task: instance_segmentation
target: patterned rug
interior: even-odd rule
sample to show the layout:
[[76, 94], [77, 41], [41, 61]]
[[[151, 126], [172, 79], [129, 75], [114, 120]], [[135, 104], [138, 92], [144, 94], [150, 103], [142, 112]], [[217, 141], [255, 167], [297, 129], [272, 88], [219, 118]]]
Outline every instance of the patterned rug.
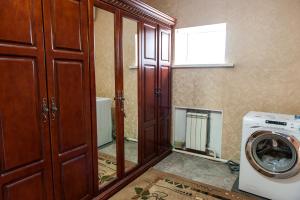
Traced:
[[117, 165], [115, 157], [102, 153], [99, 150], [98, 152], [98, 172], [99, 184], [101, 184], [109, 182], [116, 178]]
[[159, 171], [154, 169], [150, 169], [145, 173], [127, 186], [110, 199], [113, 200], [127, 200], [131, 199], [136, 200], [250, 200], [251, 198], [235, 192], [228, 191], [212, 186], [206, 184], [193, 181], [189, 180], [170, 174]]
[[[101, 152], [100, 153], [100, 149], [98, 152], [98, 172], [99, 184], [105, 184], [111, 181], [117, 177], [117, 162], [115, 157]], [[135, 163], [125, 160], [125, 169], [126, 171], [130, 169], [136, 165]]]

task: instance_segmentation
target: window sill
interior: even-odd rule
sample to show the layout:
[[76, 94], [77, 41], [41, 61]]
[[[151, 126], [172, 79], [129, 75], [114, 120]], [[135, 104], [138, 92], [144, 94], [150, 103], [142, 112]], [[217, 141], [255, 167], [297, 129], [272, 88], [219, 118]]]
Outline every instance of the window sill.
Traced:
[[138, 66], [130, 66], [127, 68], [132, 69], [138, 69]]
[[173, 68], [233, 68], [234, 66], [234, 64], [232, 63], [226, 63], [222, 64], [187, 64], [177, 65], [173, 65], [172, 69]]

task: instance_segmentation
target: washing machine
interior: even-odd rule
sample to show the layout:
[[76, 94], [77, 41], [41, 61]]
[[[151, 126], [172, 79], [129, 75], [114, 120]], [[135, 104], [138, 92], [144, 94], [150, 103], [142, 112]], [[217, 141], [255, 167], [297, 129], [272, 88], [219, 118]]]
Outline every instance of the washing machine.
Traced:
[[300, 121], [297, 116], [271, 113], [255, 112], [249, 112], [243, 119], [243, 128], [241, 148], [239, 187], [240, 190], [273, 200], [300, 200], [300, 158], [299, 154], [300, 150]]

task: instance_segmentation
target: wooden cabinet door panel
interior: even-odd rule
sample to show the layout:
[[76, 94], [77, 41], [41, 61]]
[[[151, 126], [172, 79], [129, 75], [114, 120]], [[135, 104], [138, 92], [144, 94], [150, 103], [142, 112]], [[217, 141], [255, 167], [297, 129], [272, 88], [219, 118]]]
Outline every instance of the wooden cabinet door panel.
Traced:
[[157, 30], [155, 26], [147, 24], [144, 24], [144, 58], [147, 59], [156, 61], [157, 43], [157, 34], [156, 32]]
[[[88, 182], [89, 170], [87, 164], [87, 159], [86, 155], [82, 155], [62, 163], [62, 169], [61, 175], [62, 173], [62, 179], [65, 184], [65, 185], [69, 185], [72, 187], [66, 187], [64, 193], [65, 191], [65, 199], [83, 199], [88, 198], [89, 188]], [[76, 188], [76, 190], [73, 189]], [[76, 176], [74, 175], [77, 174]]]
[[41, 124], [39, 102], [39, 89], [37, 66], [33, 59], [23, 58], [0, 57], [0, 78], [1, 82], [0, 89], [1, 131], [1, 140], [3, 144], [1, 147], [2, 149], [1, 170], [6, 171], [32, 163], [43, 159], [43, 148]]
[[166, 66], [160, 65], [159, 70], [159, 87], [160, 91], [159, 110], [159, 116], [162, 117], [168, 117], [168, 116], [170, 112], [170, 72], [170, 66]]
[[87, 3], [83, 0], [53, 0], [51, 5], [53, 12], [52, 19], [53, 27], [52, 25], [53, 31], [53, 41], [54, 49], [68, 50], [81, 51], [82, 49], [82, 35], [82, 31], [81, 29], [85, 27], [81, 25], [85, 19], [80, 16], [86, 15], [85, 5], [83, 5]]
[[155, 94], [154, 96], [154, 92], [156, 88], [156, 66], [154, 65], [155, 66], [144, 65], [143, 71], [144, 75], [143, 82], [144, 87], [143, 88], [144, 92], [143, 95], [144, 99], [144, 103], [143, 107], [144, 113], [143, 120], [144, 118], [143, 127], [143, 146], [144, 150], [143, 153], [144, 161], [149, 160], [155, 156], [156, 154], [157, 137], [156, 133], [157, 125], [156, 117], [157, 117], [156, 105], [157, 100]]
[[46, 74], [44, 62], [44, 50], [42, 8], [41, 0], [7, 0], [0, 2], [0, 19], [1, 23], [0, 30], [0, 131], [0, 199], [52, 199], [52, 178], [50, 142], [48, 112], [43, 112], [42, 105], [48, 106], [47, 98], [46, 79]]
[[59, 112], [57, 115], [57, 125], [57, 129], [59, 148], [59, 153], [63, 153], [67, 151], [86, 144], [86, 140], [85, 131], [86, 129], [84, 121], [85, 119], [84, 107], [85, 103], [84, 81], [85, 79], [83, 69], [83, 63], [76, 61], [69, 61], [55, 60], [54, 63], [54, 78], [56, 102]]
[[141, 139], [142, 137], [141, 160], [143, 164], [150, 160], [157, 155], [157, 95], [156, 97], [157, 80], [157, 27], [154, 25], [146, 23], [141, 23], [140, 33], [141, 37], [141, 79], [140, 94], [142, 94], [141, 103], [140, 116], [142, 116], [141, 132], [142, 134]]
[[159, 148], [160, 154], [167, 150], [171, 147], [170, 142], [170, 129], [171, 107], [171, 30], [164, 27], [159, 27], [159, 59], [158, 82], [159, 93], [158, 112], [158, 125], [159, 127], [158, 132]]
[[149, 127], [145, 127], [144, 130], [143, 134], [144, 136], [143, 147], [144, 145], [144, 150], [143, 154], [145, 162], [146, 162], [152, 158], [155, 157], [157, 148], [157, 139], [155, 133], [156, 135], [156, 126], [147, 126]]
[[4, 196], [3, 200], [11, 200], [24, 199], [37, 200], [41, 200], [46, 199], [43, 183], [43, 177], [42, 173], [37, 173], [30, 176], [5, 185], [4, 186]]
[[54, 181], [54, 191], [56, 199], [90, 199], [92, 196], [92, 166], [90, 108], [90, 88], [88, 55], [89, 57], [87, 30], [88, 32], [88, 15], [87, 0], [44, 0], [44, 26], [46, 38], [45, 40], [47, 53], [46, 58], [49, 101], [50, 105], [52, 153]]
[[168, 65], [170, 65], [171, 59], [171, 30], [167, 29], [162, 29], [164, 28], [160, 27], [159, 34], [159, 44], [160, 42], [159, 49], [160, 53], [159, 54], [160, 63], [164, 63]]
[[170, 147], [170, 117], [171, 113], [170, 98], [170, 89], [171, 91], [170, 84], [170, 67], [160, 66], [159, 71], [159, 80], [160, 90], [158, 116], [159, 132], [158, 130], [159, 145], [159, 149], [161, 153], [166, 150]]
[[145, 122], [149, 123], [150, 122], [151, 124], [155, 123], [156, 117], [156, 98], [154, 93], [156, 88], [156, 66], [145, 65], [144, 68], [144, 93], [145, 100], [144, 101], [144, 109], [145, 107], [144, 118]]
[[38, 2], [36, 6], [36, 0], [8, 0], [0, 2], [0, 18], [1, 24], [0, 39], [1, 43], [13, 44], [22, 45], [27, 45], [32, 46], [36, 44], [37, 31], [40, 31], [37, 22], [36, 24], [37, 17], [41, 17], [40, 13], [37, 9], [39, 5]]

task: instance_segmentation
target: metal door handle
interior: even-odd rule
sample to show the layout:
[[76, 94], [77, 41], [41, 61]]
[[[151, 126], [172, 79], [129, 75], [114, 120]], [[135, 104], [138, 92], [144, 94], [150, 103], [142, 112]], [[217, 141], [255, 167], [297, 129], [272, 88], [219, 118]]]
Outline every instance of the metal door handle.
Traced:
[[161, 94], [161, 89], [157, 88], [153, 90], [155, 91], [154, 92], [155, 96], [159, 97]]
[[125, 99], [123, 95], [123, 94], [122, 92], [120, 98], [121, 106], [121, 110], [123, 113], [124, 118], [126, 118], [126, 115], [124, 105]]
[[53, 96], [51, 99], [51, 119], [54, 120], [55, 120], [56, 116], [56, 111], [57, 113], [58, 109], [56, 105], [55, 99]]
[[118, 101], [118, 102], [120, 106], [121, 111], [123, 114], [124, 118], [126, 118], [126, 114], [125, 112], [124, 105], [125, 99], [122, 91], [118, 91], [117, 94], [117, 96], [113, 99], [117, 101]]
[[47, 122], [49, 109], [47, 103], [48, 105], [47, 100], [48, 99], [44, 98], [42, 100], [42, 120], [45, 124]]
[[161, 94], [161, 89], [157, 89], [158, 96], [162, 95]]
[[114, 100], [120, 101], [121, 103], [125, 101], [125, 98], [122, 96], [116, 96], [118, 97], [114, 97]]

